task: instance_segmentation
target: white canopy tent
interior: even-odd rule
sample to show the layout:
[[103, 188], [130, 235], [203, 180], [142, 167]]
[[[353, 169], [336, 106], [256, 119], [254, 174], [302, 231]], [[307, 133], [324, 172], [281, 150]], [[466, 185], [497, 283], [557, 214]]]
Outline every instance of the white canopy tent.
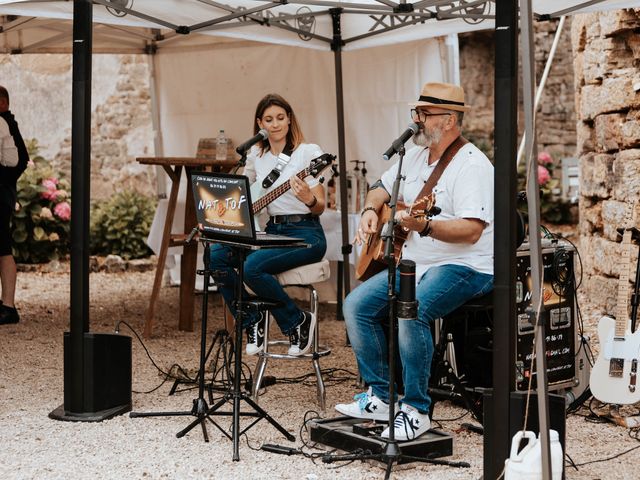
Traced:
[[[197, 32], [220, 39], [239, 39], [325, 50], [329, 49], [334, 39], [334, 17], [338, 13], [344, 51], [398, 43], [477, 30], [494, 28], [495, 1], [463, 0], [452, 1], [428, 0], [413, 2], [382, 0], [348, 0], [344, 1], [318, 0], [281, 1], [243, 0], [225, 3], [212, 0], [94, 0], [93, 20], [96, 25], [94, 32], [94, 51], [99, 52], [103, 48], [113, 51], [142, 53], [157, 48], [182, 48], [184, 43], [197, 44], [208, 43], [203, 39], [184, 41], [188, 34]], [[68, 0], [0, 0], [0, 14], [21, 16], [3, 26], [4, 45], [0, 46], [0, 51], [31, 53], [70, 49], [71, 32], [53, 20], [72, 20], [73, 2]], [[533, 0], [533, 12], [536, 18], [557, 17], [568, 14], [627, 8], [635, 5], [634, 0]]]
[[[503, 192], [496, 188], [496, 250], [502, 258], [496, 256], [495, 301], [497, 318], [511, 318], [514, 308], [514, 261], [504, 252], [515, 254], [513, 226], [515, 210], [511, 211], [515, 198], [515, 103], [517, 58], [515, 41], [517, 24], [515, 2], [429, 0], [412, 3], [386, 1], [337, 2], [317, 0], [292, 2], [238, 1], [231, 7], [209, 0], [179, 1], [127, 0], [94, 0], [93, 19], [113, 26], [96, 28], [96, 51], [115, 40], [110, 28], [117, 29], [117, 36], [127, 40], [127, 48], [151, 53], [166, 47], [178, 49], [186, 34], [196, 32], [218, 37], [247, 39], [286, 45], [295, 45], [334, 52], [339, 156], [342, 172], [346, 164], [345, 154], [342, 51], [428, 38], [486, 28], [496, 28], [496, 175], [508, 180]], [[77, 244], [72, 246], [72, 299], [76, 291], [78, 300], [71, 305], [72, 330], [88, 331], [87, 307], [88, 272], [84, 263], [89, 254], [82, 244], [86, 239], [85, 221], [88, 210], [88, 191], [83, 191], [82, 180], [86, 175], [89, 155], [87, 130], [81, 126], [87, 115], [86, 100], [87, 73], [79, 63], [77, 89], [74, 75], [74, 97], [78, 98], [74, 115], [77, 134], [72, 156], [78, 183], [74, 183], [74, 193], [80, 192], [79, 202], [74, 204], [74, 212], [80, 224], [73, 238]], [[11, 19], [3, 31], [5, 51], [36, 51], [56, 42], [69, 40], [55, 23], [44, 19], [71, 19], [72, 2], [27, 0], [15, 2], [0, 1], [0, 15], [30, 16], [39, 20]], [[509, 447], [501, 414], [508, 415], [509, 372], [509, 344], [513, 339], [512, 322], [497, 322], [494, 334], [494, 371], [505, 375], [494, 375], [495, 451], [505, 454]], [[527, 21], [557, 17], [571, 13], [639, 7], [638, 0], [539, 0], [532, 2], [524, 0]], [[535, 144], [531, 103], [525, 99], [529, 145]], [[90, 61], [91, 50], [84, 45], [74, 43], [74, 59]], [[532, 61], [530, 29], [524, 38], [523, 63], [528, 66]], [[532, 98], [532, 73], [529, 67], [525, 69], [531, 76], [525, 83], [525, 95]], [[27, 26], [31, 21], [35, 25], [32, 42], [28, 40]], [[78, 30], [75, 42], [87, 42], [86, 32]], [[414, 92], [422, 79], [408, 81], [410, 92]], [[195, 48], [202, 41], [189, 38], [189, 46]], [[495, 467], [503, 461], [499, 453], [492, 461]], [[78, 258], [79, 268], [73, 269], [74, 251]], [[398, 120], [395, 131], [399, 131], [405, 121]], [[18, 40], [11, 40], [12, 29], [17, 34]], [[84, 4], [89, 0], [76, 0], [75, 5]], [[530, 157], [535, 148], [529, 147], [526, 152]], [[381, 108], [380, 113], [389, 114], [387, 109]]]

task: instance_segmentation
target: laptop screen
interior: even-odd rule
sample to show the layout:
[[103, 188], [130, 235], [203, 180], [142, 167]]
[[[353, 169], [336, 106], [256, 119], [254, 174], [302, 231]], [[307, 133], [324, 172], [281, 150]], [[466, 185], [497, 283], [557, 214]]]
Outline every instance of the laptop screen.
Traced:
[[190, 175], [195, 203], [196, 217], [202, 231], [208, 236], [221, 239], [256, 239], [248, 178], [243, 175], [237, 175], [218, 173], [195, 172]]

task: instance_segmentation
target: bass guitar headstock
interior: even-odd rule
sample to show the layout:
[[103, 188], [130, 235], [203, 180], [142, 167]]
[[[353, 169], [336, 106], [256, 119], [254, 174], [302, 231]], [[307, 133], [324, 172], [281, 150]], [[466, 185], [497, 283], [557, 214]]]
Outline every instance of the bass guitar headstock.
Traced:
[[324, 153], [318, 157], [311, 160], [310, 164], [307, 170], [309, 175], [316, 177], [325, 170], [332, 165], [336, 158], [336, 156], [328, 153]]

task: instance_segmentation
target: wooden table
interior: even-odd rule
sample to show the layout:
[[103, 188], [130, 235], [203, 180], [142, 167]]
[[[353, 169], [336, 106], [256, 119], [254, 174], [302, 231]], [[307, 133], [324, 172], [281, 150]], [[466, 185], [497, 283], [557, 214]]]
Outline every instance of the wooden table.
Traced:
[[170, 247], [183, 246], [180, 277], [179, 316], [178, 329], [186, 331], [193, 331], [194, 298], [195, 278], [198, 244], [194, 242], [186, 244], [186, 238], [196, 224], [195, 208], [192, 189], [188, 186], [186, 190], [184, 225], [183, 233], [173, 234], [171, 232], [179, 188], [181, 174], [184, 168], [188, 179], [191, 171], [195, 168], [206, 169], [210, 171], [228, 171], [237, 165], [237, 160], [229, 157], [224, 161], [217, 161], [207, 156], [198, 155], [194, 157], [140, 157], [136, 159], [142, 165], [161, 165], [171, 180], [171, 186], [167, 210], [152, 292], [148, 309], [145, 316], [143, 335], [148, 339], [152, 334], [156, 302], [161, 288], [167, 253]]

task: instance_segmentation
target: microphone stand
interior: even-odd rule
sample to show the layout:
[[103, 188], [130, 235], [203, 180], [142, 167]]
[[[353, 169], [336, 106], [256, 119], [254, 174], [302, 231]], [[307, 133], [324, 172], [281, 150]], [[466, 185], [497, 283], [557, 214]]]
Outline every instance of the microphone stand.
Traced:
[[245, 166], [246, 165], [247, 157], [247, 151], [245, 151], [241, 154], [241, 158], [238, 161], [232, 172], [232, 174], [236, 174], [240, 168]]

